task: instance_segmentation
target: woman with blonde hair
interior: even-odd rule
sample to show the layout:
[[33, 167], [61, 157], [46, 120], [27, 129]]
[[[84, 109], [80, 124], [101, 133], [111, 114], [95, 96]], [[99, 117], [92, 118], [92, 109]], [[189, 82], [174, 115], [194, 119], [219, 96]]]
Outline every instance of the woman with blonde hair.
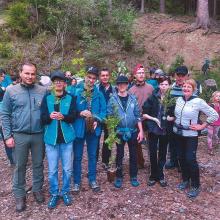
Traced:
[[[179, 97], [176, 102], [175, 110], [174, 112], [175, 118], [173, 130], [174, 131], [177, 144], [178, 158], [182, 172], [182, 182], [178, 186], [179, 190], [184, 190], [191, 186], [190, 191], [186, 194], [190, 198], [195, 198], [199, 194], [200, 190], [200, 180], [199, 169], [198, 164], [196, 159], [196, 155], [198, 144], [198, 131], [203, 129], [218, 119], [218, 113], [202, 99], [198, 97], [193, 96], [193, 92], [195, 91], [196, 87], [196, 83], [194, 79], [189, 79], [184, 82], [182, 89], [183, 93], [183, 97]], [[202, 124], [198, 124], [198, 119], [200, 111], [204, 113], [207, 117], [206, 121]]]

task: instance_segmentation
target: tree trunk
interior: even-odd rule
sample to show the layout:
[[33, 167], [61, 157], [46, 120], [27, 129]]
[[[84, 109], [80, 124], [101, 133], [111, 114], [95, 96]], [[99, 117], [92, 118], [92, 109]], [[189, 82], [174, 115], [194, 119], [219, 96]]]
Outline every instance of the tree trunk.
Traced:
[[140, 12], [143, 13], [144, 13], [145, 5], [145, 0], [141, 0], [141, 7]]
[[160, 13], [165, 13], [165, 0], [160, 0]]
[[111, 16], [112, 10], [112, 0], [108, 0], [108, 11]]
[[214, 0], [213, 13], [213, 18], [216, 18], [217, 6], [217, 0]]
[[209, 14], [208, 4], [208, 0], [198, 0], [197, 3], [197, 15], [195, 24], [195, 28], [202, 28], [207, 30], [208, 29], [210, 25]]

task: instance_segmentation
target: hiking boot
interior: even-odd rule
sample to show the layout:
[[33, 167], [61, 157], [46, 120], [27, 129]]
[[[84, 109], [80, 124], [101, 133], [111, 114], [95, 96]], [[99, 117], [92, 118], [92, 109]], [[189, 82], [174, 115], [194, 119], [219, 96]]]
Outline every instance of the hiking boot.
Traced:
[[14, 199], [16, 200], [16, 210], [17, 212], [21, 212], [25, 210], [26, 208], [26, 197], [20, 197], [22, 198], [18, 198]]
[[56, 208], [59, 198], [59, 196], [57, 195], [55, 196], [51, 196], [49, 202], [48, 203], [48, 207], [49, 209], [53, 209]]
[[152, 186], [156, 184], [156, 180], [148, 180], [147, 184], [148, 186]]
[[121, 188], [122, 186], [122, 182], [123, 182], [122, 178], [116, 178], [114, 182], [114, 186], [117, 188]]
[[159, 183], [161, 187], [166, 187], [168, 185], [166, 180], [162, 179], [158, 181], [160, 182]]
[[187, 194], [188, 197], [191, 198], [196, 198], [200, 192], [200, 188], [198, 187], [192, 187], [188, 193]]
[[130, 182], [133, 187], [136, 187], [140, 185], [140, 183], [138, 181], [136, 177], [134, 177], [130, 179]]
[[65, 193], [65, 195], [64, 193], [62, 197], [64, 202], [64, 203], [66, 206], [70, 206], [72, 204], [72, 200], [71, 196], [67, 193]]
[[99, 192], [100, 191], [100, 187], [97, 183], [96, 181], [93, 181], [89, 183], [90, 187], [93, 191], [94, 192]]
[[178, 189], [183, 191], [184, 190], [189, 187], [189, 181], [184, 181], [180, 183], [180, 185], [179, 183], [177, 187]]
[[80, 191], [80, 184], [74, 184], [73, 187], [73, 192], [74, 194], [78, 194]]
[[36, 202], [39, 204], [43, 203], [45, 200], [44, 196], [42, 192], [43, 191], [39, 191], [37, 192], [33, 192], [34, 197]]

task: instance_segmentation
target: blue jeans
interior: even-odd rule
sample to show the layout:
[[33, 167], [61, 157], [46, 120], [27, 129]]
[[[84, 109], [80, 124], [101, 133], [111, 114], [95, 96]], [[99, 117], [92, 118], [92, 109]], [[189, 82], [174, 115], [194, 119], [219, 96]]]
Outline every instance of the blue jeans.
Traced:
[[71, 142], [69, 143], [65, 143], [53, 145], [50, 145], [46, 144], [46, 151], [48, 163], [48, 174], [50, 189], [50, 194], [54, 196], [59, 194], [59, 185], [58, 176], [59, 158], [61, 159], [62, 167], [62, 180], [63, 184], [62, 187], [60, 195], [61, 194], [62, 195], [69, 192], [70, 191], [70, 187], [72, 172], [72, 160], [73, 148], [72, 150], [73, 143]]
[[73, 171], [74, 183], [76, 184], [80, 184], [81, 182], [81, 178], [82, 168], [81, 164], [83, 155], [84, 142], [86, 141], [87, 145], [88, 163], [88, 176], [89, 182], [96, 181], [96, 155], [99, 137], [98, 137], [93, 133], [87, 133], [84, 138], [76, 138], [74, 142], [73, 148], [74, 156], [73, 167]]

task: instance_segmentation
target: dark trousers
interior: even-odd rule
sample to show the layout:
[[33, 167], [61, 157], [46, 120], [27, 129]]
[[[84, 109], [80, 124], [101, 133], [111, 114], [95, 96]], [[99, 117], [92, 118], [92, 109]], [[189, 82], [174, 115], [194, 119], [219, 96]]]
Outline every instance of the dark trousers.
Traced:
[[[166, 135], [157, 135], [153, 133], [149, 133], [149, 147], [150, 157], [151, 171], [150, 180], [160, 180], [164, 179], [163, 169], [166, 162], [166, 158], [168, 141], [168, 136]], [[159, 152], [158, 149], [158, 141], [159, 143]]]
[[177, 146], [176, 139], [174, 137], [175, 135], [172, 131], [169, 135], [169, 145], [170, 157], [170, 161], [173, 165], [177, 167], [179, 166], [177, 154]]
[[191, 180], [191, 186], [194, 187], [198, 187], [200, 186], [200, 182], [199, 169], [198, 164], [196, 159], [196, 155], [198, 143], [198, 136], [194, 137], [185, 137], [177, 135], [175, 135], [175, 139], [177, 144], [178, 150], [178, 157], [180, 165], [182, 172], [182, 179], [183, 181], [187, 181]]
[[[136, 177], [137, 177], [137, 171], [138, 173], [137, 164], [137, 132], [134, 132], [131, 137], [127, 142], [129, 150], [129, 173], [131, 178]], [[123, 176], [123, 169], [122, 169], [124, 153], [124, 147], [126, 142], [123, 140], [121, 135], [118, 135], [119, 140], [120, 138], [120, 143], [115, 145], [118, 147], [117, 148], [116, 162], [117, 172], [116, 170], [116, 175], [118, 178], [122, 178]]]
[[[111, 150], [109, 150], [108, 146], [109, 145], [105, 143], [105, 141], [108, 137], [108, 131], [105, 125], [103, 125], [104, 138], [103, 142], [102, 151], [102, 162], [106, 164], [109, 164], [109, 160], [111, 156]], [[101, 137], [100, 135], [97, 149], [97, 155], [96, 153], [97, 160], [98, 162], [100, 147], [100, 137]]]

